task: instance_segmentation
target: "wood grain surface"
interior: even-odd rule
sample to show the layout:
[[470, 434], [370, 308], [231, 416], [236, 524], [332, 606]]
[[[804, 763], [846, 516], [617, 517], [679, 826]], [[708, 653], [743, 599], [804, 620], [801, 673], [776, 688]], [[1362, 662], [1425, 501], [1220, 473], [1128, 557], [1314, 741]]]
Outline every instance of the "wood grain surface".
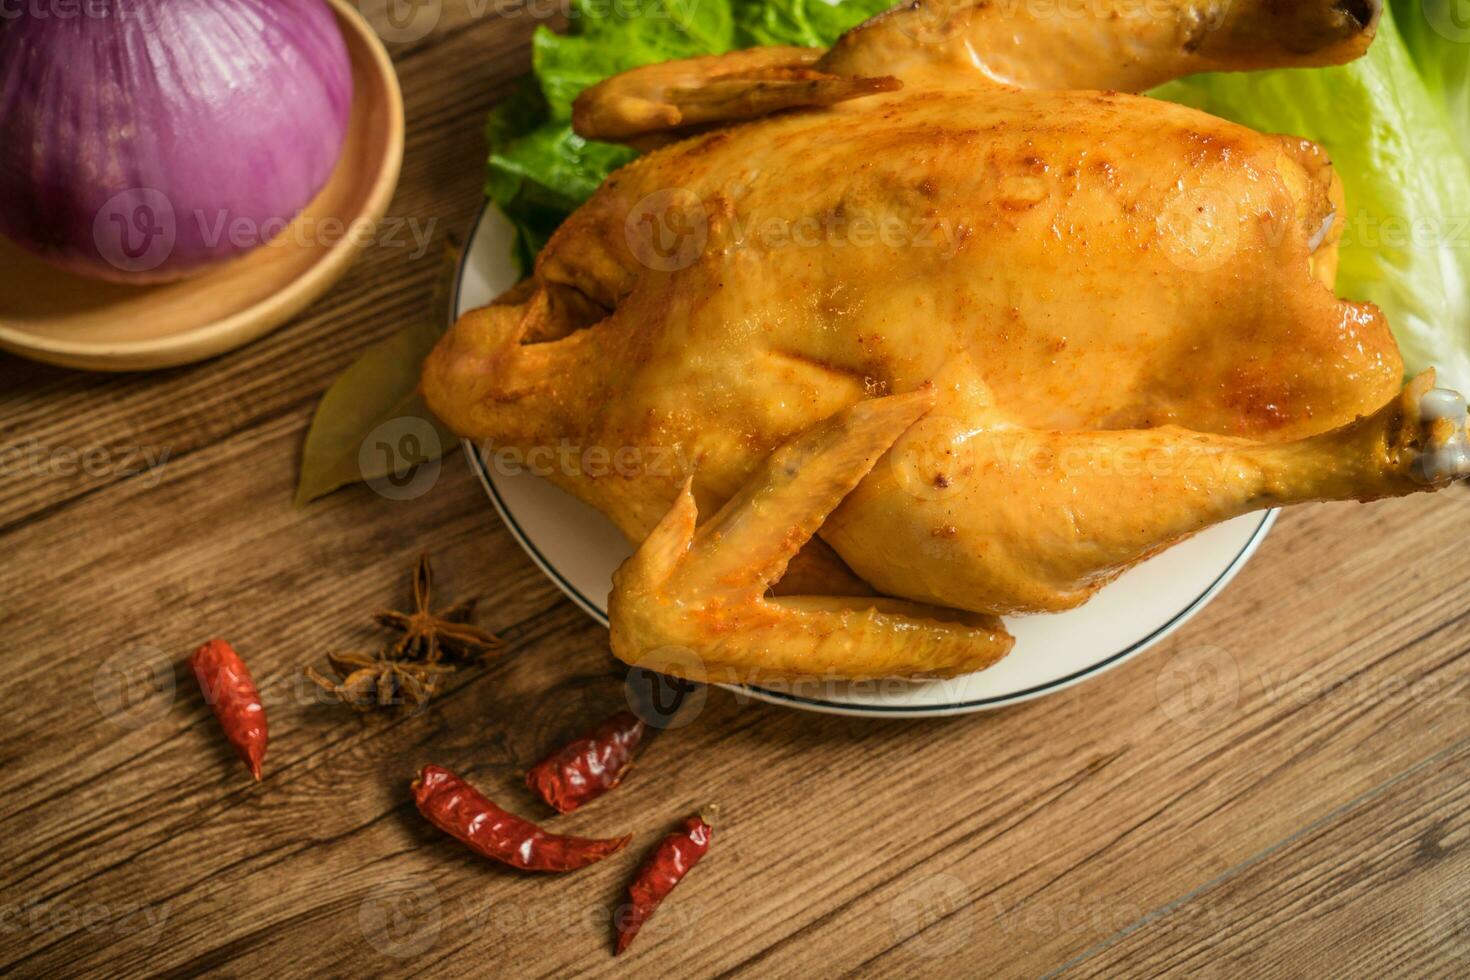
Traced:
[[[92, 376], [0, 358], [0, 822], [0, 973], [11, 975], [464, 975], [1037, 976], [1042, 975], [1463, 976], [1470, 972], [1470, 571], [1470, 494], [1461, 490], [1368, 506], [1336, 504], [1286, 513], [1241, 576], [1180, 634], [1117, 670], [1051, 697], [990, 714], [943, 721], [868, 721], [805, 714], [712, 691], [692, 724], [656, 736], [622, 790], [552, 825], [573, 833], [637, 832], [627, 853], [568, 877], [529, 877], [487, 864], [424, 823], [407, 793], [414, 770], [430, 760], [457, 770], [515, 811], [540, 814], [518, 779], [528, 762], [624, 702], [623, 679], [600, 629], [566, 601], [517, 549], [459, 456], [446, 458], [429, 493], [395, 501], [359, 484], [298, 511], [291, 504], [301, 442], [317, 397], [360, 351], [424, 309], [444, 239], [463, 233], [481, 198], [484, 114], [526, 69], [534, 15], [516, 6], [429, 1], [432, 30], [390, 45], [406, 94], [409, 133], [403, 180], [388, 215], [435, 224], [430, 252], [373, 246], [344, 282], [289, 326], [238, 352], [195, 367], [137, 376]], [[320, 700], [299, 676], [328, 649], [370, 645], [369, 611], [407, 601], [407, 570], [421, 551], [433, 553], [446, 595], [485, 595], [478, 621], [510, 639], [511, 653], [488, 668], [464, 671], [422, 714], [358, 716]], [[609, 918], [630, 872], [659, 835], [707, 800], [725, 811], [714, 848], [622, 959], [613, 958]], [[259, 786], [229, 754], [183, 660], [212, 635], [231, 638], [267, 694], [272, 741]]]

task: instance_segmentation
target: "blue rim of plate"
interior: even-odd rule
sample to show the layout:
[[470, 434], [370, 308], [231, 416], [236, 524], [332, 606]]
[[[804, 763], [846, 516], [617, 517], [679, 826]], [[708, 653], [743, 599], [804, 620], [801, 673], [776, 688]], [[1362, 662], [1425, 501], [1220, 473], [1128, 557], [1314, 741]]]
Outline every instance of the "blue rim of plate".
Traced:
[[[1220, 575], [1199, 595], [1150, 633], [1088, 667], [1041, 685], [1008, 694], [942, 705], [857, 705], [811, 698], [759, 687], [725, 684], [716, 685], [768, 702], [794, 704], [828, 713], [855, 716], [939, 717], [993, 709], [1024, 702], [1070, 687], [1136, 656], [1177, 630], [1233, 579], [1261, 543], [1279, 513], [1274, 509], [1263, 512], [1257, 528]], [[531, 559], [571, 601], [606, 629], [610, 625], [607, 615], [559, 572], [528, 536], [498, 492], [478, 447], [471, 439], [461, 439], [464, 452], [507, 529]], [[483, 201], [473, 221], [456, 270], [450, 306], [451, 323], [457, 317], [464, 274], [481, 223], [491, 204]]]

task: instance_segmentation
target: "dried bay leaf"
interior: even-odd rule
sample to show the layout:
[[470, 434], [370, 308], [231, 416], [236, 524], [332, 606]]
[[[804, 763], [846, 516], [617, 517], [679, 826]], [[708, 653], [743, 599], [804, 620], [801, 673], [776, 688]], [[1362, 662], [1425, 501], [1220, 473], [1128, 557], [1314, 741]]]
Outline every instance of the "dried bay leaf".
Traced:
[[[304, 444], [295, 502], [299, 506], [356, 482], [403, 476], [415, 468], [439, 458], [459, 441], [429, 411], [418, 392], [421, 365], [445, 329], [459, 249], [448, 248], [426, 317], [368, 348], [327, 390], [318, 405]], [[376, 432], [387, 433], [394, 446], [389, 452], [364, 452], [364, 442]]]

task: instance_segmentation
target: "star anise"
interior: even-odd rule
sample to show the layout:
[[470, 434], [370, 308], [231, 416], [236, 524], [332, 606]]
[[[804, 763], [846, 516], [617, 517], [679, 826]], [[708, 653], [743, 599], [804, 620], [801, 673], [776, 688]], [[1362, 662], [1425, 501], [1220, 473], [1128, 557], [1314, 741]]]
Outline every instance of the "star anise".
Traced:
[[415, 571], [413, 584], [414, 612], [383, 611], [375, 615], [374, 619], [378, 624], [403, 633], [391, 648], [392, 657], [436, 664], [443, 658], [465, 661], [500, 650], [505, 644], [500, 638], [466, 621], [473, 611], [478, 599], [464, 600], [436, 613], [431, 610], [433, 576], [429, 557], [425, 554], [419, 558]]
[[304, 672], [319, 686], [335, 695], [339, 700], [361, 711], [396, 705], [417, 707], [428, 701], [437, 691], [443, 679], [455, 670], [452, 666], [409, 662], [354, 652], [328, 653], [327, 660], [338, 679], [334, 681], [310, 666]]

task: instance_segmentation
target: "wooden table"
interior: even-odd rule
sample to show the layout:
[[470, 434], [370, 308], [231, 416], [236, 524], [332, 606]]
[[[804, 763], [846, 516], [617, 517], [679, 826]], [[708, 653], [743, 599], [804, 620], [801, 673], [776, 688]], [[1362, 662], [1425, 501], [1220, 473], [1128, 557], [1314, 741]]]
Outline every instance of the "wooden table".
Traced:
[[[803, 714], [713, 691], [696, 723], [653, 740], [625, 789], [556, 825], [573, 832], [638, 831], [630, 851], [569, 878], [526, 878], [477, 859], [421, 821], [407, 794], [412, 773], [431, 759], [460, 771], [517, 810], [536, 813], [517, 774], [550, 746], [623, 703], [622, 678], [602, 631], [564, 599], [517, 549], [460, 457], [447, 459], [430, 494], [397, 502], [358, 485], [298, 511], [290, 505], [301, 439], [319, 394], [359, 351], [423, 310], [438, 259], [379, 246], [303, 318], [249, 348], [196, 367], [133, 377], [91, 376], [0, 359], [0, 447], [31, 447], [0, 476], [0, 648], [9, 676], [0, 695], [0, 973], [283, 975], [654, 973], [676, 975], [995, 975], [1168, 973], [1463, 976], [1470, 968], [1470, 584], [1470, 492], [1286, 513], [1239, 579], [1180, 634], [1119, 669], [1052, 697], [991, 714], [943, 721], [866, 721]], [[464, 230], [481, 197], [484, 115], [527, 67], [532, 16], [474, 16], [495, 7], [446, 4], [431, 34], [391, 47], [403, 81], [410, 130], [403, 180], [389, 215], [434, 222], [436, 244]], [[406, 601], [408, 568], [421, 550], [434, 554], [446, 595], [484, 594], [480, 620], [512, 641], [512, 654], [487, 669], [466, 671], [421, 715], [358, 715], [317, 701], [299, 674], [329, 648], [370, 644], [369, 610]], [[712, 799], [726, 812], [715, 848], [621, 963], [612, 958], [608, 917], [643, 850], [691, 809]], [[272, 742], [264, 782], [254, 786], [228, 751], [182, 660], [216, 633], [232, 638], [269, 694]], [[138, 474], [134, 446], [167, 462]], [[143, 669], [143, 689], [116, 687]], [[68, 450], [106, 449], [77, 463]]]

